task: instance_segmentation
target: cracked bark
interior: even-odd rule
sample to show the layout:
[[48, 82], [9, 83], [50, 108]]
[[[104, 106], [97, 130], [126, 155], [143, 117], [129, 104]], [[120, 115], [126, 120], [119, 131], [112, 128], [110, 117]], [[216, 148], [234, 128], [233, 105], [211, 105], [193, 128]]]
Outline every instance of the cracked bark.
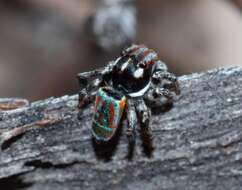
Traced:
[[[102, 147], [95, 145], [90, 135], [92, 112], [92, 106], [85, 109], [81, 120], [77, 120], [77, 95], [58, 98], [52, 98], [32, 103], [27, 106], [13, 110], [0, 112], [0, 125], [1, 135], [18, 127], [36, 125], [2, 144], [0, 160], [0, 189], [56, 189], [60, 190], [65, 189], [171, 189], [211, 189], [215, 190], [222, 189], [241, 190], [242, 182], [242, 67], [214, 69], [205, 73], [195, 74], [180, 77], [181, 95], [177, 97], [171, 109], [153, 116], [151, 125], [154, 137], [153, 142], [155, 148], [151, 157], [146, 155], [142, 146], [142, 141], [138, 135], [132, 160], [126, 158], [129, 152], [128, 143], [125, 135], [121, 130], [119, 138], [111, 143]], [[46, 122], [46, 118], [57, 118], [58, 122]]]

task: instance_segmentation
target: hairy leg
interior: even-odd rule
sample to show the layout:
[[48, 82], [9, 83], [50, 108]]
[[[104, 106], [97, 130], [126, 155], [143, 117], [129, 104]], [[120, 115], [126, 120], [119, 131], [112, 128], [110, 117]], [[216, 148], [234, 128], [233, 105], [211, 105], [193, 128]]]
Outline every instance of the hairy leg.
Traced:
[[151, 113], [150, 109], [147, 107], [143, 99], [138, 99], [135, 106], [139, 121], [141, 128], [145, 133], [149, 133], [150, 135], [150, 130], [149, 126]]
[[133, 144], [135, 142], [135, 138], [137, 122], [137, 116], [134, 103], [133, 102], [131, 99], [128, 99], [126, 103], [126, 110], [127, 124], [127, 128], [126, 133], [130, 144]]
[[[157, 67], [157, 69], [154, 73], [152, 77], [152, 82], [155, 84], [160, 86], [160, 88], [165, 88], [170, 90], [171, 91], [175, 92], [177, 95], [180, 94], [180, 90], [179, 85], [177, 78], [174, 74], [167, 72], [169, 71], [159, 69], [159, 67]], [[162, 67], [161, 65], [160, 67]]]
[[141, 129], [141, 136], [144, 148], [144, 152], [149, 156], [151, 156], [153, 149], [154, 149], [152, 141], [152, 134], [150, 126], [149, 127], [150, 121], [151, 112], [150, 108], [147, 107], [143, 99], [140, 99], [136, 101], [136, 110], [138, 117], [139, 122]]
[[98, 89], [101, 85], [101, 81], [100, 79], [96, 79], [93, 81], [85, 87], [80, 90], [78, 94], [79, 94], [79, 102], [78, 107], [81, 108], [85, 107], [87, 105], [95, 100], [96, 93]]
[[151, 88], [146, 94], [144, 98], [145, 102], [147, 103], [149, 107], [154, 108], [162, 108], [162, 106], [166, 105], [170, 105], [172, 104], [174, 99], [175, 93], [167, 89], [158, 87], [153, 87], [155, 88]]
[[77, 76], [79, 83], [80, 87], [79, 96], [79, 108], [83, 108], [84, 107], [95, 100], [96, 93], [99, 87], [102, 86], [107, 85], [111, 77], [112, 67], [113, 69], [114, 63], [115, 62], [110, 62], [108, 65], [103, 68], [87, 72], [79, 73]]
[[132, 160], [134, 151], [136, 134], [137, 119], [136, 111], [135, 110], [135, 106], [132, 100], [128, 99], [127, 98], [126, 107], [126, 133], [129, 143], [129, 151], [127, 157], [130, 160]]

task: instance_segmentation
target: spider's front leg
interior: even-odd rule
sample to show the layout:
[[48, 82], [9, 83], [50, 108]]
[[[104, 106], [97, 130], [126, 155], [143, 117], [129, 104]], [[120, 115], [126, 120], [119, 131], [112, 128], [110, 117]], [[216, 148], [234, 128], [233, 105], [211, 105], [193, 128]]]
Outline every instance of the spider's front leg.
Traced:
[[146, 103], [148, 104], [150, 108], [161, 108], [166, 105], [170, 105], [172, 104], [174, 99], [175, 93], [169, 90], [164, 88], [160, 88], [159, 86], [151, 86], [154, 88], [150, 88], [150, 89], [146, 94], [144, 98]]
[[152, 80], [153, 84], [159, 85], [161, 89], [162, 88], [169, 89], [169, 90], [175, 92], [178, 96], [180, 93], [180, 89], [179, 84], [177, 78], [174, 74], [168, 72], [167, 69], [165, 69], [162, 62], [159, 62], [157, 65], [157, 67], [153, 75], [152, 76]]
[[[94, 74], [97, 71], [92, 71], [90, 72], [81, 73], [78, 75], [79, 83], [80, 87], [81, 87], [78, 94], [79, 96], [79, 102], [78, 107], [81, 108], [85, 107], [87, 105], [93, 101], [94, 101], [97, 89], [101, 86], [102, 82], [102, 77]], [[95, 78], [93, 77], [94, 75], [95, 77]]]
[[79, 94], [79, 102], [78, 107], [81, 108], [85, 107], [85, 106], [94, 101], [96, 94], [97, 91], [100, 86], [106, 85], [106, 83], [108, 83], [111, 77], [112, 69], [114, 65], [114, 62], [110, 62], [106, 67], [92, 71], [88, 72], [79, 73], [77, 76], [79, 83], [80, 87]]
[[175, 95], [179, 95], [180, 93], [180, 89], [179, 84], [177, 78], [174, 74], [168, 72], [163, 63], [162, 62], [158, 62], [154, 72], [152, 76], [151, 82], [151, 86], [144, 98], [146, 103], [152, 108], [157, 108], [161, 107], [165, 105], [171, 105], [173, 102]]

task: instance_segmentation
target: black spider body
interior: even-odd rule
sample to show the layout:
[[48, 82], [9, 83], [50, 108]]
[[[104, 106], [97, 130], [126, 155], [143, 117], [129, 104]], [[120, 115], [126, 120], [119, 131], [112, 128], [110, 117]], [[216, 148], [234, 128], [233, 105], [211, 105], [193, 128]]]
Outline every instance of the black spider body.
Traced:
[[179, 93], [179, 88], [177, 80], [175, 76], [167, 71], [166, 65], [158, 59], [157, 53], [143, 45], [132, 45], [132, 46], [123, 51], [120, 57], [110, 63], [105, 67], [101, 69], [83, 73], [80, 73], [78, 76], [81, 88], [79, 94], [79, 107], [81, 108], [96, 99], [95, 105], [94, 120], [92, 130], [94, 136], [97, 141], [109, 141], [114, 136], [117, 129], [120, 124], [123, 114], [125, 114], [127, 123], [127, 135], [131, 143], [134, 141], [135, 133], [135, 129], [138, 123], [146, 134], [150, 136], [149, 124], [151, 112], [150, 108], [156, 108], [168, 103], [172, 103], [174, 95]]
[[[116, 64], [115, 64], [113, 69], [112, 76], [113, 87], [116, 89], [122, 88], [120, 89], [123, 90], [125, 94], [130, 94], [137, 93], [137, 96], [139, 96], [139, 91], [140, 91], [149, 85], [151, 79], [152, 73], [155, 69], [157, 56], [155, 52], [154, 51], [142, 46], [132, 46], [122, 53], [122, 56], [116, 60]], [[140, 93], [141, 97], [142, 93]]]

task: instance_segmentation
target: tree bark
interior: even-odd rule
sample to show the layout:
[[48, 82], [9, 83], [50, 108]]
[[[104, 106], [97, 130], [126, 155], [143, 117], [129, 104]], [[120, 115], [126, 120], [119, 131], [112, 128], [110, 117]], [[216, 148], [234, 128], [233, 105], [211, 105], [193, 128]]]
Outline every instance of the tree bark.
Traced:
[[84, 110], [82, 117], [78, 120], [77, 95], [42, 100], [14, 110], [0, 112], [1, 147], [0, 164], [0, 189], [31, 189], [36, 190], [56, 189], [60, 190], [69, 189], [147, 189], [181, 189], [191, 190], [195, 189], [208, 190], [232, 189], [237, 190], [241, 189], [242, 181], [242, 67], [232, 67], [212, 70], [205, 73], [195, 74], [179, 77], [181, 93], [175, 100], [173, 107], [160, 113], [153, 114], [151, 125], [153, 133], [153, 140], [154, 150], [148, 154], [139, 135], [137, 135], [133, 155], [128, 158], [130, 151], [123, 128], [114, 140], [106, 145], [99, 145], [94, 142], [90, 134], [93, 105]]

